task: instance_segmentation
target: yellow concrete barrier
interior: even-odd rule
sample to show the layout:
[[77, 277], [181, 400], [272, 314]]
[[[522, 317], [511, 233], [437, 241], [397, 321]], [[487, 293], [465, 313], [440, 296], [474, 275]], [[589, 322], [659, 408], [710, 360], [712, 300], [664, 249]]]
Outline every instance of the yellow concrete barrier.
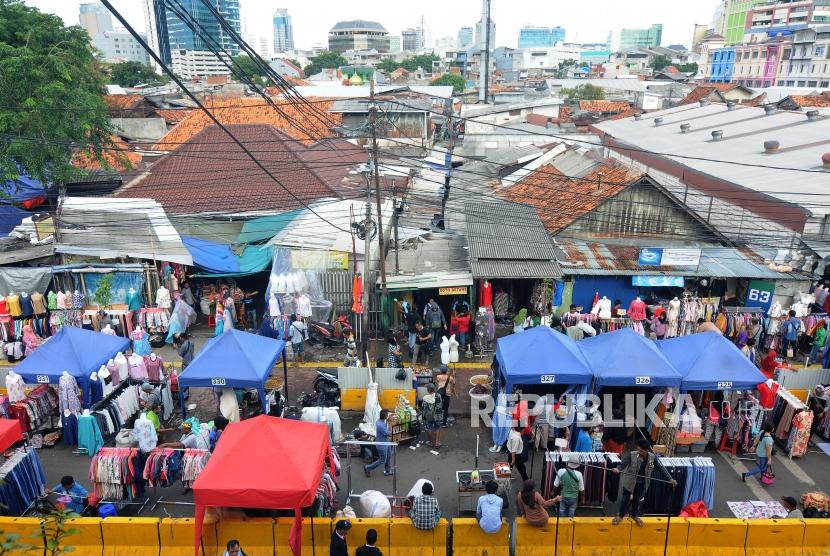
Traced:
[[447, 544], [448, 521], [442, 518], [433, 530], [426, 531], [415, 528], [409, 518], [398, 518], [390, 520], [390, 546], [389, 555], [394, 556], [445, 556]]
[[110, 517], [102, 520], [101, 525], [104, 547], [104, 556], [158, 556], [160, 548], [159, 530], [160, 518], [140, 518]]
[[827, 519], [804, 519], [803, 522], [805, 526], [804, 537], [802, 542], [803, 552], [803, 556], [830, 556], [830, 525]]
[[[302, 547], [302, 556], [328, 554], [330, 543], [333, 521], [328, 518], [315, 518], [313, 520], [313, 536], [311, 518], [304, 518], [301, 537]], [[277, 554], [291, 554], [288, 541], [291, 527], [294, 521], [293, 517], [282, 517], [277, 520], [275, 530]], [[350, 540], [350, 546], [358, 547]]]
[[[640, 527], [635, 525], [631, 525], [630, 550], [631, 556], [663, 556], [665, 547], [667, 554], [674, 556], [687, 556], [687, 542], [689, 526], [688, 522], [682, 518], [672, 518], [670, 522], [662, 518], [643, 518], [644, 526]], [[668, 525], [668, 545], [666, 548], [666, 537], [667, 523]]]
[[452, 529], [452, 536], [453, 556], [509, 556], [509, 536], [510, 524], [504, 520], [500, 532], [493, 534], [485, 533], [480, 527], [476, 519], [472, 518], [454, 518], [451, 525]]
[[[574, 518], [559, 518], [558, 528], [556, 518], [550, 519], [545, 527], [535, 527], [527, 523], [524, 518], [517, 518], [514, 533], [515, 554], [525, 556], [551, 556], [555, 552], [561, 556], [571, 556], [573, 552], [573, 542]], [[555, 541], [558, 547], [554, 546]]]
[[348, 544], [350, 548], [356, 548], [365, 544], [366, 540], [366, 532], [370, 529], [375, 529], [377, 533], [377, 540], [376, 545], [378, 549], [385, 554], [389, 553], [390, 545], [390, 518], [358, 518], [350, 520], [352, 527], [348, 535]]
[[[191, 518], [163, 518], [159, 524], [159, 536], [161, 548], [160, 552], [161, 556], [194, 556], [194, 532], [195, 520]], [[201, 549], [202, 556], [213, 556], [217, 549], [217, 541], [214, 520], [205, 520], [202, 530]]]
[[[65, 525], [67, 529], [76, 531], [76, 534], [69, 535], [62, 540], [62, 545], [75, 547], [71, 554], [78, 556], [102, 556], [103, 552], [103, 541], [100, 518], [75, 518], [67, 520]], [[45, 525], [47, 542], [53, 536], [54, 530], [47, 521]]]
[[746, 556], [745, 548], [747, 535], [747, 522], [741, 519], [699, 518], [688, 518], [689, 530], [687, 545], [687, 552], [688, 556], [732, 556]]
[[631, 534], [631, 521], [626, 519], [616, 526], [612, 524], [612, 518], [579, 518], [574, 521], [573, 556], [628, 556]]
[[275, 548], [275, 524], [272, 518], [252, 518], [241, 520], [223, 520], [216, 523], [216, 532], [218, 544], [216, 551], [217, 556], [222, 556], [226, 549], [227, 542], [231, 540], [238, 540], [244, 552], [251, 554], [274, 554]]
[[341, 410], [349, 410], [356, 411], [365, 409], [366, 395], [366, 389], [345, 389], [341, 391]]
[[[789, 519], [754, 519], [746, 521], [748, 528], [745, 546], [747, 554], [754, 556], [802, 556], [803, 552], [802, 545], [804, 538], [805, 525], [801, 520]], [[830, 524], [826, 525], [830, 530]]]
[[[33, 551], [25, 550], [20, 550], [16, 553], [23, 554], [41, 554], [44, 546], [43, 534], [41, 528], [42, 520], [38, 518], [14, 517], [9, 517], [5, 518], [0, 518], [0, 532], [4, 539], [15, 542], [20, 545], [30, 546], [39, 548]], [[10, 538], [13, 534], [14, 539]]]

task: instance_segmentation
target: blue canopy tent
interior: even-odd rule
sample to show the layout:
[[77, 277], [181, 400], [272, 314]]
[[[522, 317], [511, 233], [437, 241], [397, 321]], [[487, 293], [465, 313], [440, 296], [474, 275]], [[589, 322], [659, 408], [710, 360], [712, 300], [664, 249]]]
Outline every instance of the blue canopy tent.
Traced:
[[587, 385], [591, 383], [593, 374], [585, 357], [580, 351], [576, 342], [567, 336], [547, 326], [538, 326], [526, 331], [501, 338], [497, 341], [496, 356], [505, 385], [506, 392], [511, 392], [514, 385], [560, 384], [569, 385]]
[[43, 383], [57, 384], [64, 370], [75, 378], [84, 393], [84, 407], [90, 407], [89, 375], [98, 369], [119, 352], [126, 350], [130, 345], [130, 339], [105, 334], [65, 325], [55, 335], [45, 342], [15, 368], [16, 372], [22, 376], [24, 382], [31, 384]]
[[576, 344], [587, 360], [594, 374], [594, 392], [598, 391], [600, 387], [679, 387], [682, 379], [680, 372], [675, 369], [653, 342], [629, 328], [626, 328], [582, 340]]
[[767, 379], [756, 366], [730, 341], [717, 332], [702, 332], [681, 337], [658, 341], [657, 346], [683, 377], [681, 387], [681, 391], [727, 389], [743, 390], [754, 388]]
[[287, 374], [287, 366], [284, 353], [285, 342], [234, 329], [230, 329], [217, 337], [208, 340], [194, 359], [186, 368], [179, 377], [180, 395], [182, 399], [182, 410], [185, 414], [184, 389], [190, 387], [257, 388], [263, 406], [263, 411], [267, 412], [266, 398], [264, 386], [277, 359], [282, 355], [286, 397], [288, 393]]

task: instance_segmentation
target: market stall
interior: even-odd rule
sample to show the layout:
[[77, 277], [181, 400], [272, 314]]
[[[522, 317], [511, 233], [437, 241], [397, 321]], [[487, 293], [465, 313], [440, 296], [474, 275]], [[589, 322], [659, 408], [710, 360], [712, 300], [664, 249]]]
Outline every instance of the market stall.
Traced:
[[[262, 415], [249, 420], [228, 425], [210, 460], [192, 487], [196, 506], [195, 553], [199, 553], [202, 526], [207, 506], [294, 510], [295, 517], [288, 542], [295, 556], [299, 556], [301, 552], [302, 509], [311, 506], [317, 498], [322, 476], [328, 471], [333, 478], [335, 456], [330, 449], [328, 428], [324, 425], [284, 419]], [[329, 461], [329, 468], [323, 466], [327, 457]]]
[[[129, 339], [73, 327], [63, 327], [54, 336], [38, 348], [15, 368], [15, 372], [22, 376], [24, 382], [28, 384], [51, 384], [60, 385], [62, 377], [72, 377], [83, 394], [83, 405], [88, 408], [91, 403], [90, 374], [96, 371], [117, 354], [131, 347]], [[64, 384], [69, 379], [64, 378]]]
[[287, 366], [284, 352], [285, 342], [237, 330], [231, 329], [219, 336], [208, 340], [198, 354], [178, 378], [183, 414], [185, 410], [184, 397], [184, 390], [189, 387], [228, 388], [256, 388], [265, 413], [268, 409], [265, 390], [265, 385], [278, 358], [282, 355], [286, 397], [288, 388], [287, 375]]

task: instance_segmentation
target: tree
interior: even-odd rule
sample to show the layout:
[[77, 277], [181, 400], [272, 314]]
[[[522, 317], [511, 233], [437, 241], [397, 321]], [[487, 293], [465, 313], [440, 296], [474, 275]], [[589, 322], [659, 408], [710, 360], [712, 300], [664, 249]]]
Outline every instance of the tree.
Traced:
[[400, 68], [403, 68], [411, 72], [417, 71], [419, 68], [428, 73], [432, 73], [433, 62], [440, 60], [440, 57], [434, 54], [422, 54], [409, 57], [399, 62], [392, 58], [386, 58], [379, 63], [377, 68], [387, 73], [390, 73]]
[[677, 66], [678, 70], [683, 73], [688, 73], [697, 74], [699, 67], [696, 62], [690, 62], [692, 63], [681, 64]]
[[123, 87], [133, 87], [140, 84], [144, 84], [156, 82], [166, 82], [168, 79], [159, 75], [146, 65], [136, 61], [124, 61], [126, 62], [117, 63], [110, 66], [110, 77], [111, 81]]
[[109, 308], [114, 293], [113, 289], [115, 277], [114, 274], [109, 273], [103, 275], [100, 279], [96, 290], [92, 297], [93, 297], [92, 301], [98, 305], [99, 309], [104, 309]]
[[561, 94], [572, 101], [587, 100], [605, 100], [604, 92], [602, 88], [588, 83], [571, 88], [562, 88]]
[[393, 72], [402, 66], [393, 58], [385, 58], [377, 65], [377, 69], [378, 69], [388, 74]]
[[246, 54], [240, 54], [232, 59], [233, 65], [235, 69], [234, 76], [237, 77], [241, 74], [245, 76], [256, 84], [262, 86], [266, 86], [267, 82], [265, 78], [265, 73], [253, 59]]
[[103, 151], [112, 146], [111, 130], [103, 98], [106, 80], [101, 66], [96, 60], [86, 32], [78, 26], [66, 27], [60, 18], [24, 5], [20, 0], [0, 0], [0, 134], [0, 177], [9, 178], [26, 173], [50, 186], [67, 180], [81, 172], [70, 165], [74, 149], [87, 151], [106, 168]]
[[577, 66], [577, 61], [569, 58], [563, 61], [558, 64], [558, 68], [556, 73], [556, 77], [562, 79], [567, 78], [568, 68]]
[[668, 66], [672, 64], [668, 57], [661, 55], [659, 55], [654, 58], [652, 65], [652, 69], [653, 68], [655, 72], [659, 72]]
[[459, 75], [450, 73], [446, 73], [431, 81], [432, 85], [452, 86], [455, 93], [456, 92], [463, 92], [466, 83], [463, 77]]
[[318, 73], [326, 68], [338, 68], [348, 64], [347, 60], [336, 52], [332, 52], [326, 51], [310, 59], [311, 63], [303, 68], [305, 75], [309, 77]]

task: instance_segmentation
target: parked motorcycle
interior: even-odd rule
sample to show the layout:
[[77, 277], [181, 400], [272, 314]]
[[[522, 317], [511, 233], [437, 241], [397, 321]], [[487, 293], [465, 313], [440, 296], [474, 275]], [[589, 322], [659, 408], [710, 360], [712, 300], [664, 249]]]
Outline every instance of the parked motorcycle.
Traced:
[[339, 407], [340, 403], [340, 389], [337, 374], [317, 369], [318, 376], [314, 380], [312, 393], [307, 393], [303, 392], [298, 400], [298, 407]]
[[322, 322], [309, 320], [308, 325], [308, 341], [314, 345], [333, 346], [344, 346], [344, 337], [347, 330], [352, 330], [353, 328], [344, 314], [337, 317], [334, 323]]

